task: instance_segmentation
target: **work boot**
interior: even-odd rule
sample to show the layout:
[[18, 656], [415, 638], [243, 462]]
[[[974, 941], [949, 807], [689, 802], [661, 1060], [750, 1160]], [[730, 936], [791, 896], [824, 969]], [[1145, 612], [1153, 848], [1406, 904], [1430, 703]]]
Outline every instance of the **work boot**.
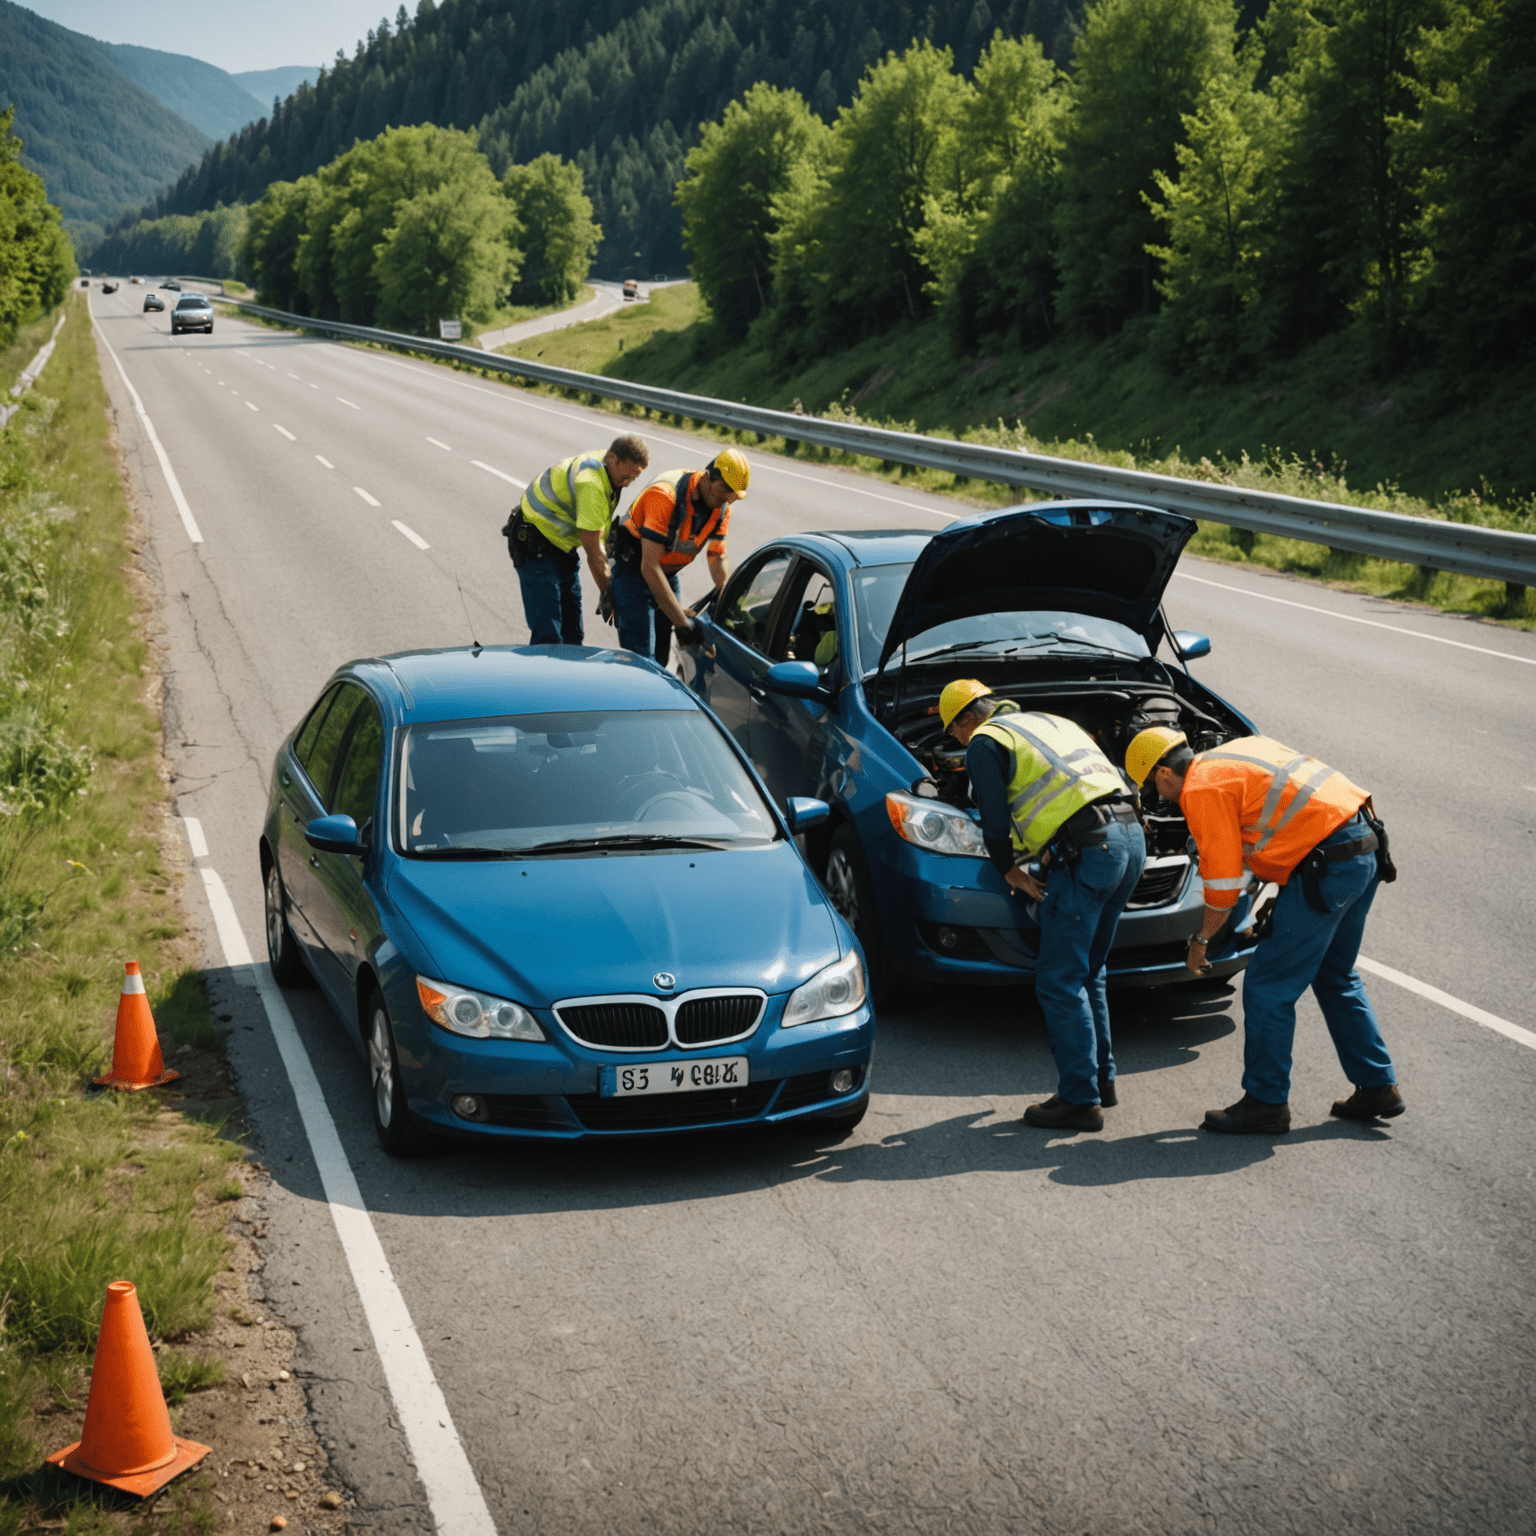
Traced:
[[1024, 1123], [1035, 1127], [1063, 1131], [1101, 1131], [1105, 1124], [1099, 1105], [1081, 1105], [1064, 1100], [1058, 1095], [1052, 1095], [1047, 1101], [1028, 1106], [1022, 1118]]
[[1249, 1134], [1258, 1133], [1281, 1134], [1290, 1130], [1290, 1114], [1288, 1104], [1273, 1105], [1245, 1093], [1241, 1100], [1225, 1109], [1207, 1111], [1202, 1127], [1207, 1130], [1233, 1134]]
[[1118, 1098], [1116, 1087], [1116, 1080], [1101, 1073], [1098, 1080], [1098, 1085], [1100, 1096], [1100, 1107], [1105, 1108], [1117, 1106]]
[[1333, 1103], [1331, 1112], [1334, 1116], [1359, 1121], [1392, 1118], [1404, 1112], [1406, 1105], [1397, 1084], [1370, 1088], [1357, 1086], [1350, 1097]]

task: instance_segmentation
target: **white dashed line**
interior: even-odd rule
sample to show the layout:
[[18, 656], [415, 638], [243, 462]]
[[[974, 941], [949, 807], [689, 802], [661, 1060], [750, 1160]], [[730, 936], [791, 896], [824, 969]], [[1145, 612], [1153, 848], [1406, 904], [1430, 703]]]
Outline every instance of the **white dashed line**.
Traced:
[[297, 381], [302, 381], [298, 375], [295, 375], [290, 372], [287, 376]]
[[433, 445], [445, 451], [453, 452], [450, 446], [432, 437], [428, 436], [425, 440]]
[[274, 424], [274, 429], [290, 441], [296, 441], [296, 436], [280, 425]]
[[396, 529], [421, 550], [426, 550], [431, 547], [420, 535], [398, 520], [393, 520], [392, 524]]
[[248, 408], [254, 411], [259, 411], [259, 407], [247, 400], [246, 404]]
[[359, 411], [361, 407], [350, 401], [338, 396], [336, 399], [344, 405]]
[[311, 382], [308, 387], [318, 390], [318, 385]]
[[1536, 1049], [1536, 1034], [1503, 1018], [1460, 1000], [1441, 990], [1383, 964], [1360, 956], [1356, 962], [1358, 968], [1397, 985], [1529, 1048]]
[[478, 460], [470, 461], [474, 466], [519, 488], [526, 488], [527, 482], [516, 478]]
[[353, 488], [356, 494], [370, 506], [376, 508], [380, 507], [381, 503], [372, 496], [363, 488], [354, 486]]
[[324, 467], [329, 470], [334, 470], [335, 466], [323, 456], [317, 454], [313, 457]]

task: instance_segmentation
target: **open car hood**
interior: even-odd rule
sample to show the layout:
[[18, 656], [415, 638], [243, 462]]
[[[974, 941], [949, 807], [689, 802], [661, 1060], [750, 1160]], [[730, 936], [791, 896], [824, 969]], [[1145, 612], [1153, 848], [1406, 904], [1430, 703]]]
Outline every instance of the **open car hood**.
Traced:
[[1062, 610], [1113, 620], [1141, 634], [1153, 651], [1163, 631], [1159, 605], [1182, 549], [1198, 528], [1194, 519], [1141, 505], [1096, 501], [1044, 502], [987, 513], [958, 522], [933, 536], [915, 562], [894, 612], [879, 662], [881, 668], [904, 642], [943, 623], [992, 612]]

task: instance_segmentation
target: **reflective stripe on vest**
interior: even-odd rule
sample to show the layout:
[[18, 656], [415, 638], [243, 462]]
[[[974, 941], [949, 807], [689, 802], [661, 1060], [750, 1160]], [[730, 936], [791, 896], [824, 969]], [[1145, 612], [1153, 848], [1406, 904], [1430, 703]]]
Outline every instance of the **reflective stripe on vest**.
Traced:
[[575, 455], [547, 469], [534, 484], [528, 487], [523, 498], [526, 512], [543, 533], [553, 538], [576, 542], [579, 538], [580, 530], [576, 521], [577, 499], [576, 478], [583, 470], [604, 467], [602, 455]]
[[1087, 805], [1109, 795], [1126, 793], [1125, 782], [1088, 733], [1070, 721], [1044, 714], [1019, 712], [993, 716], [974, 733], [1000, 742], [1012, 755], [1013, 769], [1008, 788], [1012, 843], [1021, 852], [1032, 855], [1047, 844], [1067, 819]]
[[[1245, 837], [1252, 835], [1257, 839], [1247, 848], [1247, 855], [1262, 854], [1273, 838], [1287, 826], [1328, 780], [1339, 772], [1304, 754], [1298, 754], [1279, 764], [1249, 754], [1225, 751], [1219, 748], [1199, 754], [1198, 760], [1206, 762], [1224, 761], [1244, 763], [1258, 768], [1272, 777], [1257, 821], [1240, 828]], [[1299, 782], [1299, 788], [1284, 810], [1280, 811], [1281, 802], [1288, 787]], [[1230, 888], [1225, 881], [1206, 881], [1207, 888], [1216, 889]]]

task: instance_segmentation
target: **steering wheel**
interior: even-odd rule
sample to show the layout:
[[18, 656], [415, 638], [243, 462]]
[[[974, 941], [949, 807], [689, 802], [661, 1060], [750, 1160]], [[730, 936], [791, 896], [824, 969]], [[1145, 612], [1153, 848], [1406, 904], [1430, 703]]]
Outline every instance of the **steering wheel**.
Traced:
[[639, 813], [650, 800], [667, 791], [683, 790], [687, 787], [673, 774], [659, 770], [652, 770], [629, 778], [622, 782], [615, 796], [612, 808], [615, 818], [627, 820], [638, 819]]

